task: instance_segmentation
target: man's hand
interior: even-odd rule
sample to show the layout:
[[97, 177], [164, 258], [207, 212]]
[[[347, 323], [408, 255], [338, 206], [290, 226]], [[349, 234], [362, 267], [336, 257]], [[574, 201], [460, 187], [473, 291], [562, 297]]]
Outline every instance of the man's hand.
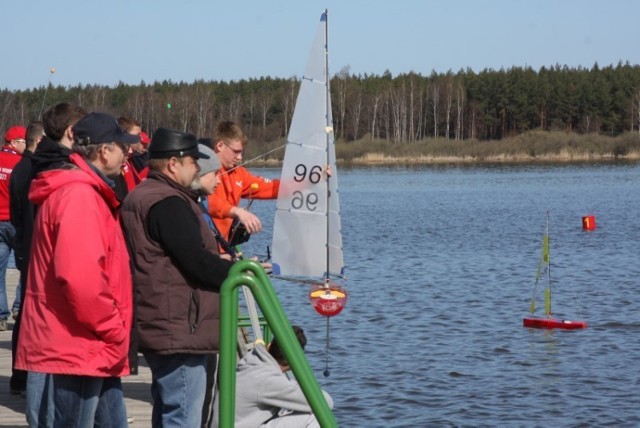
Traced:
[[261, 265], [267, 274], [271, 274], [272, 272], [272, 264], [268, 262], [260, 262]]
[[256, 233], [262, 231], [262, 226], [260, 221], [258, 217], [249, 211], [239, 207], [235, 207], [231, 209], [230, 214], [238, 219], [246, 228], [249, 233]]
[[229, 254], [225, 253], [226, 254], [221, 254], [220, 257], [221, 258], [225, 260], [231, 261], [235, 261], [234, 260]]

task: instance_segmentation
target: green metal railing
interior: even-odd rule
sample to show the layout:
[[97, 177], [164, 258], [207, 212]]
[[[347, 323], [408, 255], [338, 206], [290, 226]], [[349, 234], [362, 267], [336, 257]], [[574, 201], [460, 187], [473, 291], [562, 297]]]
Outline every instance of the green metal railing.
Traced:
[[[269, 344], [273, 339], [273, 333], [272, 335], [269, 327], [262, 317], [260, 318], [259, 323], [262, 330], [264, 342]], [[250, 319], [249, 315], [240, 314], [238, 318], [238, 328], [252, 328], [253, 326]]]
[[234, 264], [220, 291], [220, 326], [219, 409], [219, 428], [233, 428], [235, 415], [237, 330], [238, 326], [238, 288], [243, 285], [249, 287], [268, 325], [275, 336], [305, 396], [321, 427], [326, 428], [337, 427], [337, 422], [323, 395], [319, 385], [278, 299], [271, 283], [263, 268], [255, 261], [243, 260]]

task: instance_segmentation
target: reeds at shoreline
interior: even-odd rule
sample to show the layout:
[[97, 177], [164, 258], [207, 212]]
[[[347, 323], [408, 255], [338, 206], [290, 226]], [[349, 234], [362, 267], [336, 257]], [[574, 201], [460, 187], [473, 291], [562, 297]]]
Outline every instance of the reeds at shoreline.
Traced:
[[[612, 137], [595, 134], [581, 134], [561, 132], [532, 131], [518, 136], [497, 140], [482, 141], [478, 140], [456, 140], [441, 138], [431, 138], [414, 142], [395, 143], [383, 140], [364, 139], [353, 142], [336, 142], [336, 156], [339, 163], [363, 165], [476, 163], [529, 163], [574, 162], [629, 161], [640, 161], [640, 134], [628, 132], [616, 137]], [[244, 159], [251, 159], [270, 150], [274, 150], [269, 157], [256, 160], [254, 164], [267, 165], [278, 165], [281, 161], [285, 150], [277, 150], [278, 143], [265, 144], [255, 143], [248, 146], [249, 152]]]

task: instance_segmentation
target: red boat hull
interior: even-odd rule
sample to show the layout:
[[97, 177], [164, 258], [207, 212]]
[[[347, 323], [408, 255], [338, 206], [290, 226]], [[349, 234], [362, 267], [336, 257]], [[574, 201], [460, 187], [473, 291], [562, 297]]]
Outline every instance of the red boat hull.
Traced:
[[558, 319], [544, 318], [523, 318], [523, 326], [529, 328], [552, 329], [565, 329], [569, 330], [578, 329], [582, 329], [587, 327], [587, 323], [584, 321], [574, 321]]

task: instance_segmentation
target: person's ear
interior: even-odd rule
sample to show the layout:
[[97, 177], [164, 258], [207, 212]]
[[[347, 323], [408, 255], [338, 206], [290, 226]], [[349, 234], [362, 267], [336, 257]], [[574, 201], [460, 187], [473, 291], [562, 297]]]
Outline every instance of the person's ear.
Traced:
[[179, 161], [180, 160], [176, 157], [170, 157], [167, 163], [167, 170], [172, 173], [175, 173], [177, 170], [177, 165], [176, 165]]
[[107, 152], [111, 149], [108, 144], [102, 144], [98, 147], [97, 148], [96, 157], [102, 164], [106, 164], [107, 162]]
[[222, 144], [223, 146], [224, 142], [223, 140], [218, 140], [220, 141], [215, 142], [213, 146], [213, 149], [215, 153], [219, 153], [222, 149]]
[[176, 162], [175, 158], [169, 158], [166, 165], [167, 165], [167, 171], [170, 172], [174, 172], [175, 170], [175, 162]]
[[69, 126], [65, 129], [64, 134], [64, 135], [68, 140], [73, 142], [74, 140], [73, 126]]

